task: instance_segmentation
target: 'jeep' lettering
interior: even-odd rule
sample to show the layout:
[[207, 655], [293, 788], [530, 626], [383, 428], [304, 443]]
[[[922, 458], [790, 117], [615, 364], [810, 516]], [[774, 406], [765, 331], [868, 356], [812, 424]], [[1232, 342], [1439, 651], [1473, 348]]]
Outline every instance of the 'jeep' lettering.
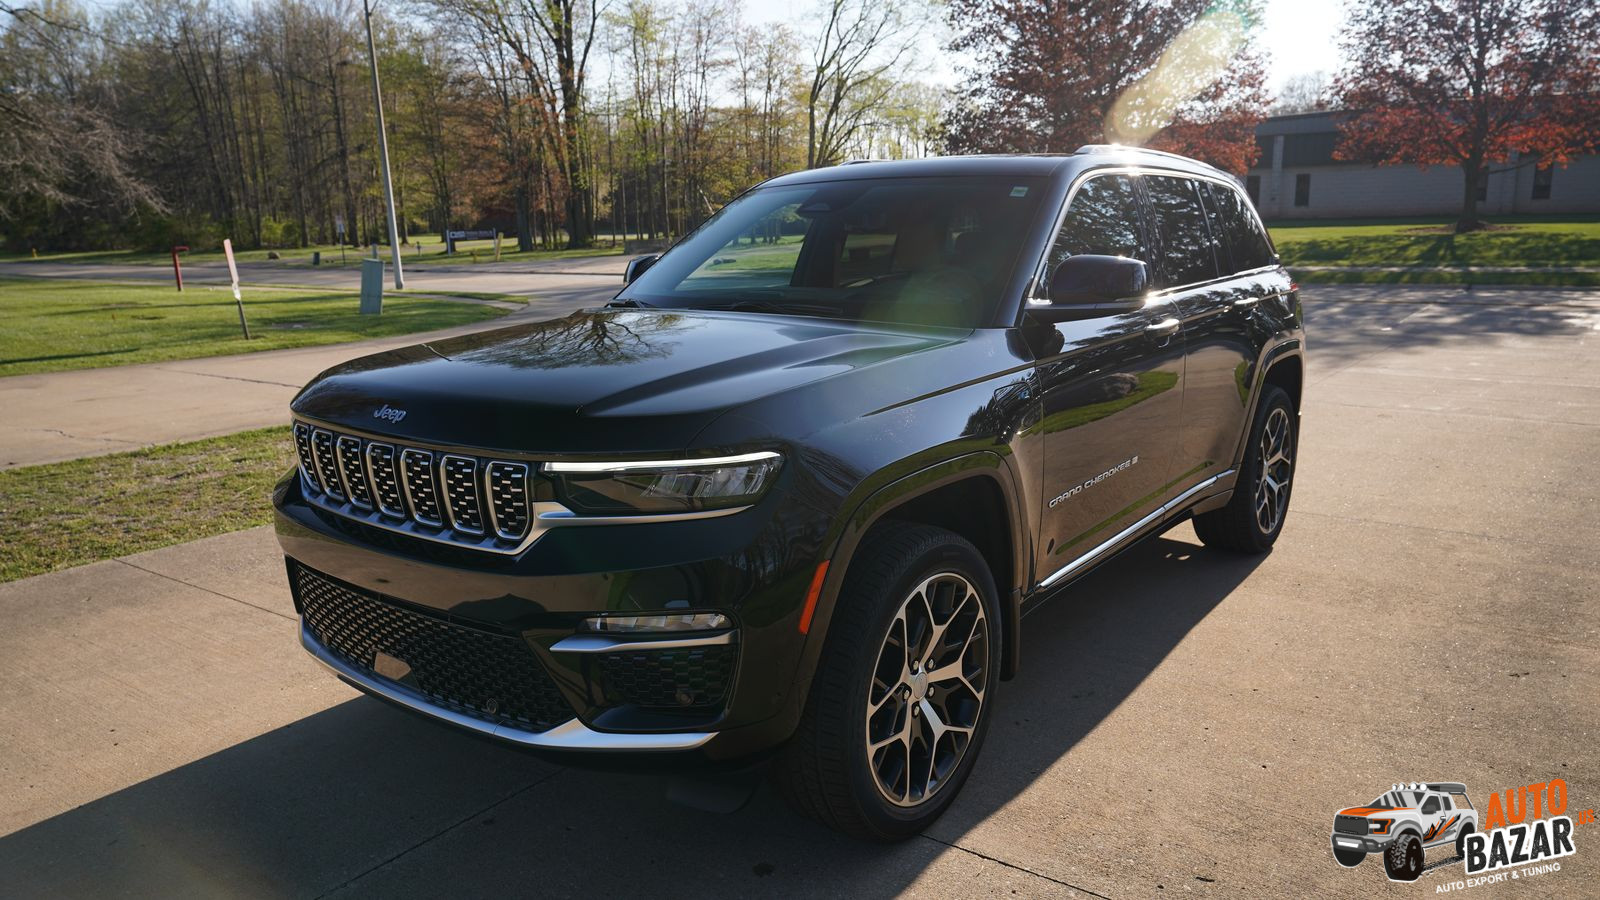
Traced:
[[385, 404], [383, 407], [373, 413], [373, 418], [383, 419], [393, 423], [398, 423], [407, 415], [407, 411], [393, 408]]

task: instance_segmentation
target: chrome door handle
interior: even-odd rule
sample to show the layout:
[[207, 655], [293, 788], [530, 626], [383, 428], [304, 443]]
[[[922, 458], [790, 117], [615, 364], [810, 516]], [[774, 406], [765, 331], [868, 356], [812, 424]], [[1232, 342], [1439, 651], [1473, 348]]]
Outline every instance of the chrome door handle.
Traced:
[[1261, 302], [1262, 297], [1256, 296], [1249, 296], [1234, 300], [1233, 305], [1236, 308], [1240, 308], [1253, 306]]
[[1175, 317], [1169, 317], [1146, 327], [1145, 332], [1151, 336], [1160, 337], [1169, 336], [1177, 330], [1181, 323], [1179, 319]]

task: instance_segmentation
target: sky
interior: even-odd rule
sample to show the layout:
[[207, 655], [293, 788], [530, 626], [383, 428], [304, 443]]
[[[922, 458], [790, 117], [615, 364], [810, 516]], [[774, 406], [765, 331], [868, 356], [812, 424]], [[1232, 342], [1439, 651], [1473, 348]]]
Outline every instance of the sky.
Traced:
[[[1299, 74], [1323, 71], [1330, 75], [1338, 68], [1339, 58], [1336, 38], [1343, 11], [1343, 0], [1266, 0], [1264, 19], [1258, 41], [1268, 56], [1268, 86], [1275, 91], [1288, 79]], [[805, 28], [801, 18], [816, 6], [816, 0], [743, 0], [744, 19], [747, 23], [786, 22]], [[955, 61], [940, 48], [941, 36], [931, 33], [925, 40], [924, 52], [920, 56], [929, 64], [925, 80], [947, 86], [956, 83]]]

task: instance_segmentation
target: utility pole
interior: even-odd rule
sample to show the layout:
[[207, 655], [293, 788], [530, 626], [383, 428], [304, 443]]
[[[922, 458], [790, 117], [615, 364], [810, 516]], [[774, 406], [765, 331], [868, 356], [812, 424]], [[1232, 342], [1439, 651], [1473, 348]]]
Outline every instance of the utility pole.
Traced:
[[367, 0], [363, 0], [363, 4], [377, 122], [377, 134], [387, 211], [387, 217], [394, 272], [394, 282], [396, 290], [405, 288], [391, 170], [386, 138], [386, 128], [381, 98], [381, 92], [371, 20], [371, 8]]

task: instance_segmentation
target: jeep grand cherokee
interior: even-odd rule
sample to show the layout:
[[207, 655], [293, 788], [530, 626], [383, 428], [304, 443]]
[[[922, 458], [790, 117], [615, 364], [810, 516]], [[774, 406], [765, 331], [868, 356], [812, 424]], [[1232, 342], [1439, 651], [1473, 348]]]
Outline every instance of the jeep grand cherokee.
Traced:
[[1190, 517], [1205, 544], [1262, 553], [1283, 528], [1293, 478], [1303, 361], [1299, 298], [1246, 197], [1229, 175], [1181, 156], [1089, 146], [1071, 154], [861, 163], [788, 175], [752, 188], [663, 255], [632, 260], [621, 292], [604, 308], [368, 356], [323, 372], [291, 404], [299, 464], [273, 495], [305, 649], [354, 686], [443, 722], [528, 748], [613, 763], [735, 763], [768, 756], [777, 788], [800, 810], [851, 834], [886, 840], [920, 831], [951, 803], [977, 760], [1000, 684], [1019, 669], [1023, 612], [1135, 541]]

